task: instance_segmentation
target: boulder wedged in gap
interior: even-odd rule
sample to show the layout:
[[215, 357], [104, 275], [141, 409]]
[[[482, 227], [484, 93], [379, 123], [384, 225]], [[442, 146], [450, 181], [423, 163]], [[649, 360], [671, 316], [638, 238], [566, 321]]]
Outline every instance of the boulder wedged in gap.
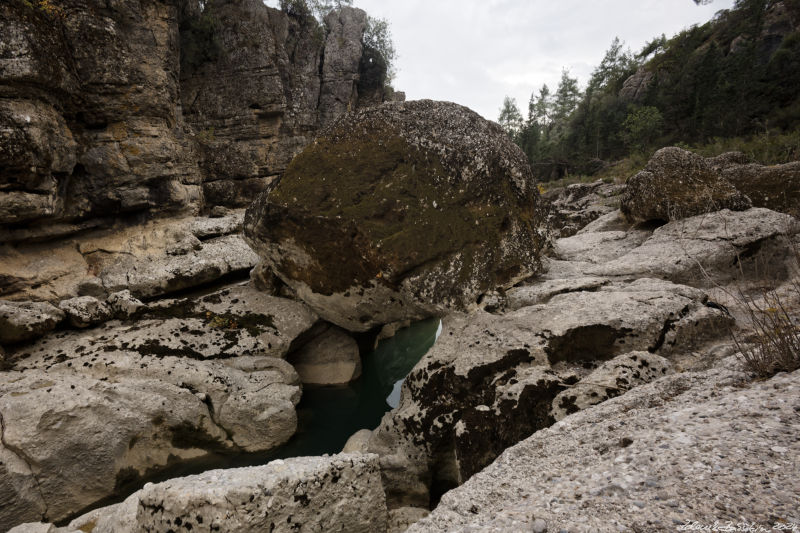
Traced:
[[382, 324], [473, 308], [482, 294], [498, 287], [507, 287], [537, 271], [545, 236], [540, 231], [546, 216], [525, 156], [497, 126], [467, 109], [448, 102], [421, 101], [404, 103], [390, 103], [344, 115], [293, 161], [274, 190], [264, 194], [246, 211], [245, 238], [271, 269], [323, 318], [350, 331], [366, 331]]
[[358, 379], [361, 375], [362, 365], [357, 342], [346, 332], [334, 326], [327, 329], [300, 347], [289, 355], [287, 360], [295, 368], [304, 384], [315, 385], [342, 385]]

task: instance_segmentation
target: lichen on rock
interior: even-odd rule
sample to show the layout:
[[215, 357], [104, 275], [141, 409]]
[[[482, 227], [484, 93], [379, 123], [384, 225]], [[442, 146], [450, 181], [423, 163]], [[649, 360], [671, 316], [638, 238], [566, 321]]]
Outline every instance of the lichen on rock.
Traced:
[[284, 282], [324, 318], [351, 331], [363, 331], [385, 323], [440, 314], [449, 309], [468, 310], [488, 290], [509, 285], [536, 272], [544, 239], [540, 230], [545, 218], [531, 172], [524, 155], [497, 126], [463, 107], [440, 101], [392, 102], [342, 116], [291, 163], [277, 187], [261, 196], [247, 211], [244, 233], [249, 243]]

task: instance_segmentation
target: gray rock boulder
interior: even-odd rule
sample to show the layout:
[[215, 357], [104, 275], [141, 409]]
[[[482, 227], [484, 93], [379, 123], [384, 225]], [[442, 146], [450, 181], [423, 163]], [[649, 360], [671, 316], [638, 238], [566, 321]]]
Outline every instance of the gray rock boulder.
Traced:
[[631, 221], [642, 221], [655, 220], [670, 221], [725, 209], [743, 210], [752, 206], [750, 199], [738, 190], [727, 180], [719, 176], [706, 159], [694, 153], [675, 147], [667, 147], [657, 151], [648, 162], [645, 169], [628, 179], [620, 206], [622, 213]]
[[53, 329], [64, 319], [64, 312], [46, 302], [13, 302], [0, 300], [0, 343], [7, 344], [20, 342], [36, 338]]
[[372, 435], [372, 431], [367, 429], [361, 429], [349, 437], [342, 450], [342, 453], [367, 453], [368, 442]]
[[304, 384], [317, 385], [342, 385], [358, 379], [361, 375], [362, 366], [357, 343], [347, 332], [335, 327], [331, 327], [312, 339], [288, 356], [287, 361], [292, 364]]
[[122, 319], [129, 318], [147, 307], [139, 300], [133, 297], [130, 291], [126, 289], [121, 291], [110, 294], [107, 299], [107, 303], [116, 317]]
[[61, 301], [58, 308], [65, 313], [70, 324], [75, 327], [82, 328], [108, 321], [112, 316], [112, 309], [106, 304], [91, 296], [81, 296]]
[[442, 314], [450, 309], [471, 309], [482, 294], [497, 287], [506, 287], [536, 271], [544, 238], [538, 229], [545, 217], [525, 156], [496, 125], [456, 104], [428, 101], [384, 104], [345, 115], [294, 160], [273, 192], [263, 195], [247, 211], [244, 233], [249, 243], [280, 278], [325, 319], [351, 331], [365, 331], [381, 324]]

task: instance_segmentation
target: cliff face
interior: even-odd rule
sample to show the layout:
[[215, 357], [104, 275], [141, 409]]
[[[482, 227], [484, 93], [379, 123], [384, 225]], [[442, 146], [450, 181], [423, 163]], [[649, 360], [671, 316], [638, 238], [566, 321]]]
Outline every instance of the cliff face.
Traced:
[[[159, 215], [196, 211], [215, 205], [242, 206], [284, 169], [293, 155], [308, 143], [318, 129], [344, 110], [358, 106], [357, 87], [366, 15], [361, 10], [346, 8], [329, 16], [327, 32], [312, 21], [266, 7], [258, 0], [218, 0], [203, 10], [196, 0], [54, 0], [50, 2], [11, 0], [0, 5], [0, 203], [0, 242], [53, 238], [136, 214]], [[200, 60], [187, 61], [181, 57], [181, 45], [200, 48]]]

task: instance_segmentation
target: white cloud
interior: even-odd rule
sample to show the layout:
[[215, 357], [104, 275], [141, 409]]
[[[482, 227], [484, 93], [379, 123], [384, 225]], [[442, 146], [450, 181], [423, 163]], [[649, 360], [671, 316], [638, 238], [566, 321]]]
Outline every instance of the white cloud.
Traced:
[[717, 10], [730, 7], [734, 0], [717, 0], [708, 6], [696, 6], [692, 0], [546, 0], [355, 0], [355, 4], [374, 16], [388, 18], [398, 53], [396, 88], [405, 91], [409, 99], [429, 98], [454, 101], [472, 108], [487, 118], [495, 119], [505, 95], [515, 97], [524, 112], [531, 93], [546, 83], [553, 89], [557, 86], [563, 66], [584, 85], [594, 66], [599, 63], [614, 37], [619, 36], [634, 51], [641, 49], [645, 42], [663, 33], [671, 36], [689, 25], [709, 21]]

